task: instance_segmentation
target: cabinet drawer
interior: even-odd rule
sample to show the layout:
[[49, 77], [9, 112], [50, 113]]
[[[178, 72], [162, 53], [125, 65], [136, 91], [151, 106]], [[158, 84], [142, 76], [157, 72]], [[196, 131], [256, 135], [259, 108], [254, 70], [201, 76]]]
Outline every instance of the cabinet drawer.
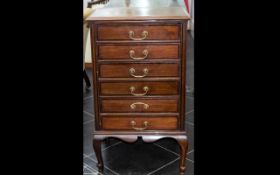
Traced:
[[156, 82], [143, 81], [139, 82], [104, 82], [100, 83], [100, 87], [101, 95], [120, 95], [139, 96], [162, 95], [176, 95], [178, 94], [179, 82], [177, 81], [172, 81]]
[[143, 60], [156, 59], [178, 59], [179, 57], [179, 44], [153, 44], [155, 45], [149, 44], [151, 45], [99, 45], [98, 48], [98, 58], [102, 60], [115, 59], [125, 59], [139, 61]]
[[103, 99], [102, 101], [101, 99], [101, 108], [103, 113], [110, 112], [118, 113], [127, 112], [131, 113], [138, 112], [178, 112], [178, 100], [176, 99], [135, 99], [131, 100], [123, 99], [109, 99], [107, 100]]
[[125, 25], [119, 24], [117, 25], [99, 25], [97, 29], [97, 40], [127, 40], [132, 41], [159, 40], [179, 40], [180, 36], [180, 26], [178, 25], [147, 25], [143, 24], [137, 25]]
[[149, 130], [172, 130], [177, 129], [177, 123], [178, 121], [176, 116], [160, 117], [123, 117], [119, 116], [121, 117], [104, 117], [100, 120], [102, 120], [102, 127], [103, 129], [112, 130], [132, 130], [136, 131]]
[[134, 78], [153, 77], [179, 77], [178, 64], [103, 64], [101, 65], [100, 66], [100, 77], [103, 78], [131, 78], [136, 77]]

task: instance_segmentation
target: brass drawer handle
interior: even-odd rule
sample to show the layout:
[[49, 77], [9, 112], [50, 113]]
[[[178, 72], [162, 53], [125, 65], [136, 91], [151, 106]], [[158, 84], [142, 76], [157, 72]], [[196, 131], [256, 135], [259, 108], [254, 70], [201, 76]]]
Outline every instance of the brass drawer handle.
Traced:
[[144, 127], [142, 128], [134, 127], [136, 126], [136, 122], [135, 121], [131, 121], [131, 125], [134, 130], [141, 131], [147, 129], [147, 128], [149, 125], [148, 121], [144, 121], [143, 123]]
[[143, 75], [134, 75], [135, 71], [135, 69], [134, 68], [130, 68], [129, 71], [130, 75], [137, 78], [142, 78], [146, 76], [147, 76], [148, 72], [148, 69], [146, 68], [143, 69]]
[[144, 107], [144, 109], [148, 109], [149, 107], [149, 105], [145, 103], [141, 102], [134, 102], [136, 103], [132, 103], [130, 106], [131, 109], [136, 109], [136, 105], [143, 105]]
[[144, 96], [148, 93], [149, 89], [149, 87], [148, 86], [144, 86], [143, 89], [145, 92], [143, 93], [138, 94], [134, 93], [135, 89], [135, 87], [133, 86], [131, 86], [130, 89], [131, 94], [134, 96]]
[[148, 54], [149, 53], [147, 49], [144, 49], [146, 50], [142, 50], [144, 51], [142, 52], [144, 56], [142, 57], [135, 57], [135, 51], [134, 50], [130, 50], [129, 53], [129, 57], [135, 60], [142, 60], [147, 58]]
[[133, 40], [137, 40], [137, 41], [146, 39], [146, 38], [148, 35], [148, 31], [143, 31], [141, 35], [143, 37], [141, 38], [134, 38], [134, 32], [133, 31], [129, 31], [128, 36], [129, 34], [129, 38]]

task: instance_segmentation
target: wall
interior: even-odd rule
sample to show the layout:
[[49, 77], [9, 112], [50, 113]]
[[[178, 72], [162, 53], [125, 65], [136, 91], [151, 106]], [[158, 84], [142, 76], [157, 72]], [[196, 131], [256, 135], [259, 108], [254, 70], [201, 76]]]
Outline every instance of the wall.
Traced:
[[91, 57], [90, 42], [90, 35], [88, 32], [88, 35], [86, 43], [85, 58], [85, 63], [91, 63]]
[[[87, 37], [86, 46], [85, 61], [85, 63], [91, 63], [91, 59], [90, 44], [90, 39], [89, 38], [91, 37]], [[91, 0], [83, 0], [83, 4], [84, 10], [87, 6], [87, 2]]]
[[191, 34], [194, 39], [194, 16], [195, 18], [194, 13], [194, 0], [192, 0], [191, 7], [190, 5], [191, 9], [190, 12], [191, 10]]
[[90, 1], [90, 0], [83, 0], [83, 7], [86, 8], [87, 4], [88, 1]]

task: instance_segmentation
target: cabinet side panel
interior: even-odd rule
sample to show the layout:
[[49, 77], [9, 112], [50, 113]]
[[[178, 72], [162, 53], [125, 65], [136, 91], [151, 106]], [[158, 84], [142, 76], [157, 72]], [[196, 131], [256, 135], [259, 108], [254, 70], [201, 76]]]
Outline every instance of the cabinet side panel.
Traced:
[[92, 68], [92, 80], [93, 84], [92, 88], [94, 96], [93, 103], [94, 106], [93, 106], [95, 117], [95, 130], [99, 130], [100, 129], [100, 125], [99, 110], [99, 103], [98, 99], [99, 93], [98, 95], [99, 90], [98, 90], [99, 88], [97, 80], [98, 75], [97, 60], [97, 56], [96, 49], [97, 51], [96, 40], [97, 33], [96, 30], [96, 24], [93, 22], [89, 22], [90, 29], [91, 35], [91, 42]]
[[187, 40], [187, 20], [182, 21], [181, 43], [182, 41], [181, 48], [182, 53], [181, 56], [181, 112], [180, 116], [181, 118], [180, 124], [181, 126], [181, 130], [185, 130], [185, 110], [186, 106], [185, 102], [186, 96], [185, 97], [186, 93], [186, 58]]

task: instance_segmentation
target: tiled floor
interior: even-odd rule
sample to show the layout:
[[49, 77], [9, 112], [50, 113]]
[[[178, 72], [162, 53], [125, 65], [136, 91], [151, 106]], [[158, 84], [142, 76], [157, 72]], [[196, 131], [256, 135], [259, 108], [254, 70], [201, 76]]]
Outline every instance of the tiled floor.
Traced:
[[[179, 146], [174, 140], [168, 139], [163, 139], [153, 143], [144, 143], [140, 140], [133, 144], [128, 144], [116, 139], [111, 139], [109, 143], [102, 145], [102, 152], [105, 166], [103, 174], [106, 175], [172, 175], [179, 174]], [[189, 140], [189, 148], [187, 158], [187, 166], [186, 175], [194, 175], [194, 141], [193, 137], [194, 131], [194, 118], [193, 77], [193, 39], [189, 36], [188, 42], [187, 63], [187, 86], [186, 109], [186, 120], [185, 124], [187, 129], [187, 133]], [[84, 140], [84, 175], [100, 175], [97, 170], [96, 163], [97, 161], [92, 146], [92, 136], [94, 121], [92, 94], [92, 90], [84, 90], [84, 109], [83, 114], [84, 130], [83, 134]], [[91, 77], [91, 71], [87, 70], [88, 75]]]

